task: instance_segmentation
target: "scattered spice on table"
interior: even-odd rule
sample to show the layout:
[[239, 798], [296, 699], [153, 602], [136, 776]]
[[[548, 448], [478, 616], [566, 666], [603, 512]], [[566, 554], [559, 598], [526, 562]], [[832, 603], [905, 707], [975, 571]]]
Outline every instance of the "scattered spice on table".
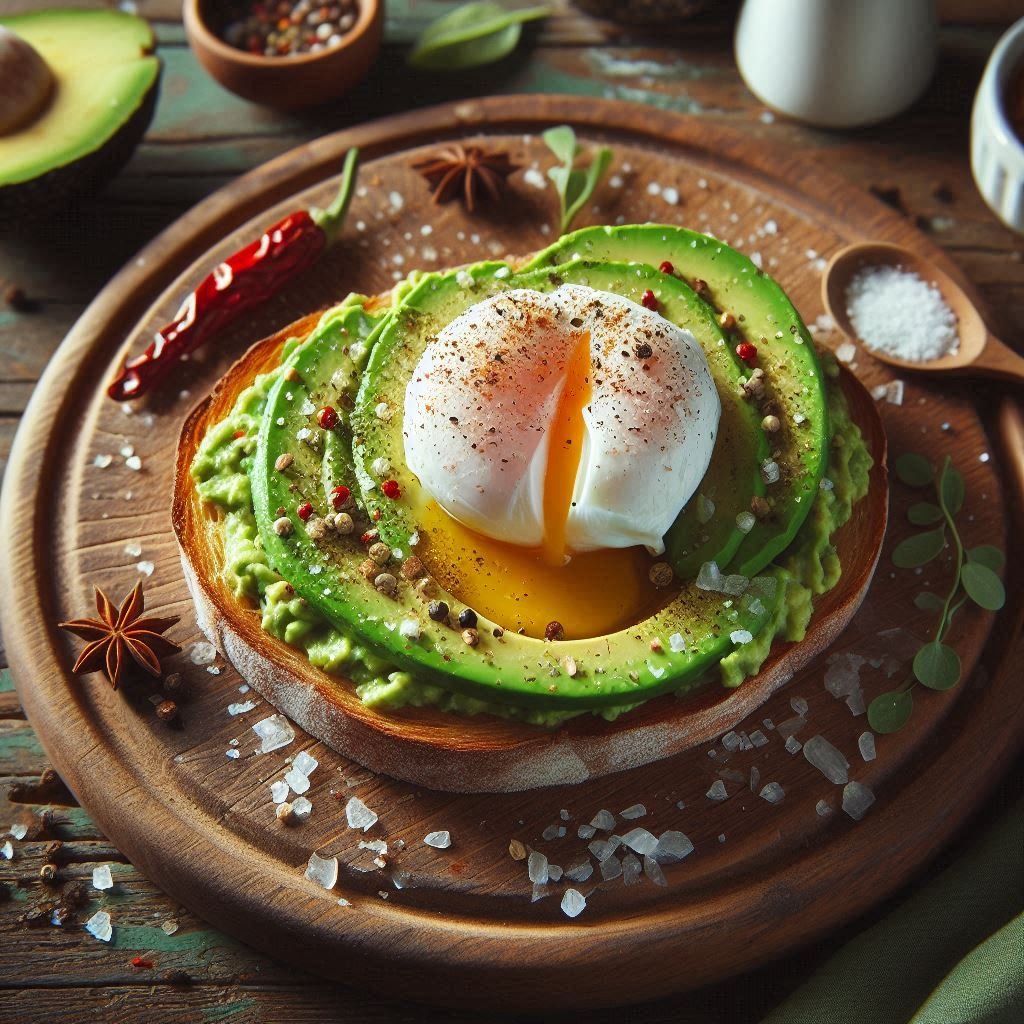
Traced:
[[892, 266], [873, 266], [861, 270], [850, 282], [845, 297], [849, 318], [860, 340], [869, 348], [906, 361], [924, 362], [957, 352], [959, 341], [956, 317], [936, 287], [911, 271]]
[[117, 609], [100, 587], [95, 588], [95, 598], [99, 619], [77, 619], [59, 623], [60, 628], [66, 629], [88, 642], [71, 670], [77, 675], [102, 670], [116, 690], [132, 661], [153, 677], [161, 674], [161, 658], [179, 651], [181, 647], [161, 634], [178, 622], [178, 617], [143, 617], [145, 606], [142, 585], [139, 581]]
[[314, 0], [239, 1], [230, 4], [224, 21], [223, 38], [229, 45], [252, 54], [273, 57], [284, 57], [318, 52], [339, 45], [356, 24], [359, 10], [355, 0], [334, 0], [328, 3], [319, 3]]

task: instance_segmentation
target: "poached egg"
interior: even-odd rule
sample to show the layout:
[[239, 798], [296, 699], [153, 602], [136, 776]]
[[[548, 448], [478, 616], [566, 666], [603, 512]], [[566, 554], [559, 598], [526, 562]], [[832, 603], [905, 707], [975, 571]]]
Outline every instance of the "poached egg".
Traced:
[[405, 391], [405, 460], [424, 488], [450, 517], [487, 538], [524, 548], [540, 549], [549, 565], [563, 565], [579, 553], [644, 546], [652, 555], [664, 551], [663, 537], [704, 476], [712, 455], [722, 406], [701, 346], [690, 332], [625, 297], [579, 285], [562, 285], [550, 293], [514, 289], [474, 304], [429, 341]]

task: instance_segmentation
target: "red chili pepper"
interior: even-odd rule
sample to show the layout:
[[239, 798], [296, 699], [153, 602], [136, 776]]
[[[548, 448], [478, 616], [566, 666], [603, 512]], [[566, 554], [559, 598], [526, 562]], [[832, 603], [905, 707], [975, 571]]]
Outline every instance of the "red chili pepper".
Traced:
[[131, 961], [131, 965], [136, 968], [153, 969], [154, 965], [152, 961], [141, 957], [134, 957]]
[[757, 356], [757, 349], [751, 342], [743, 342], [735, 346], [736, 355], [744, 362], [749, 365], [755, 361]]
[[658, 302], [657, 298], [652, 290], [646, 289], [642, 295], [641, 300], [641, 304], [646, 308], [655, 312], [658, 308]]
[[143, 354], [128, 361], [117, 378], [108, 388], [108, 395], [118, 402], [139, 397], [169, 375], [181, 358], [230, 325], [244, 312], [259, 306], [283, 288], [287, 283], [312, 266], [331, 240], [346, 211], [351, 196], [358, 151], [353, 148], [346, 156], [339, 193], [334, 203], [326, 210], [299, 210], [287, 216], [266, 230], [261, 237], [226, 259], [186, 298], [173, 322], [163, 327]]

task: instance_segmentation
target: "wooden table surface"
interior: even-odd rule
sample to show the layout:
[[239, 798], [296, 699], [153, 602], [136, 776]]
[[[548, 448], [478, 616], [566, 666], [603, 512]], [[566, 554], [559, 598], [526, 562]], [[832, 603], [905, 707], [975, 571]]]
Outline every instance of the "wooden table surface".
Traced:
[[[974, 189], [967, 156], [970, 107], [985, 62], [1002, 28], [999, 3], [973, 7], [995, 11], [989, 24], [966, 24], [953, 9], [943, 29], [939, 71], [923, 99], [908, 113], [881, 127], [840, 133], [814, 130], [772, 115], [746, 90], [734, 66], [731, 45], [732, 4], [713, 17], [683, 24], [675, 37], [636, 35], [576, 13], [565, 3], [502, 65], [470, 74], [417, 76], [413, 89], [403, 64], [405, 46], [427, 19], [447, 5], [421, 0], [390, 0], [385, 47], [370, 78], [347, 98], [312, 112], [289, 116], [254, 107], [222, 90], [200, 70], [185, 42], [177, 0], [139, 0], [136, 8], [153, 22], [165, 68], [156, 119], [130, 164], [102, 195], [83, 201], [61, 218], [0, 238], [0, 295], [15, 284], [32, 300], [29, 312], [0, 304], [0, 472], [5, 465], [18, 421], [40, 374], [65, 333], [106, 281], [152, 237], [209, 192], [290, 147], [332, 130], [415, 106], [486, 93], [559, 92], [632, 100], [730, 127], [765, 145], [799, 151], [895, 206], [944, 247], [983, 294], [995, 332], [1019, 349], [1024, 338], [1024, 240], [999, 224]], [[16, 697], [0, 646], [0, 834], [15, 820], [31, 825], [12, 861], [0, 860], [0, 1018], [6, 1021], [391, 1021], [480, 1019], [384, 1001], [358, 984], [344, 989], [284, 967], [204, 925], [149, 884], [103, 836], [52, 771]], [[736, 1023], [756, 1022], [843, 942], [884, 913], [884, 906], [823, 943], [729, 983], [631, 1010], [627, 1020]], [[109, 947], [86, 934], [80, 925], [99, 905], [91, 886], [92, 867], [111, 863], [117, 887], [104, 901], [116, 908], [118, 927]], [[963, 837], [926, 874], [932, 875], [1024, 790], [1024, 771], [1018, 768], [989, 799]], [[63, 841], [59, 879], [49, 886], [38, 878], [50, 842]], [[2, 12], [48, 6], [37, 0], [2, 0]], [[620, 1020], [621, 1011], [585, 1014], [593, 1022]], [[169, 920], [179, 927], [169, 936], [160, 927]], [[98, 0], [78, 0], [77, 6], [105, 6]], [[137, 957], [153, 966], [132, 966]]]

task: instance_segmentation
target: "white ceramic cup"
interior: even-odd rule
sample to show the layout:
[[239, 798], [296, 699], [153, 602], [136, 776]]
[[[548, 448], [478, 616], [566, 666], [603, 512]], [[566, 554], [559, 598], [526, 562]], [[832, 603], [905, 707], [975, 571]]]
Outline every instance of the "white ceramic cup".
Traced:
[[971, 165], [974, 178], [982, 197], [1003, 222], [1018, 232], [1024, 234], [1024, 143], [1013, 130], [1008, 119], [1006, 102], [1007, 88], [1013, 75], [1024, 71], [1024, 17], [1003, 35], [989, 59], [974, 101], [971, 125]]
[[768, 106], [810, 124], [828, 127], [851, 127], [878, 122], [902, 112], [923, 92], [933, 73], [937, 52], [937, 19], [934, 0], [745, 0], [737, 25], [734, 49], [739, 70], [751, 91]]

